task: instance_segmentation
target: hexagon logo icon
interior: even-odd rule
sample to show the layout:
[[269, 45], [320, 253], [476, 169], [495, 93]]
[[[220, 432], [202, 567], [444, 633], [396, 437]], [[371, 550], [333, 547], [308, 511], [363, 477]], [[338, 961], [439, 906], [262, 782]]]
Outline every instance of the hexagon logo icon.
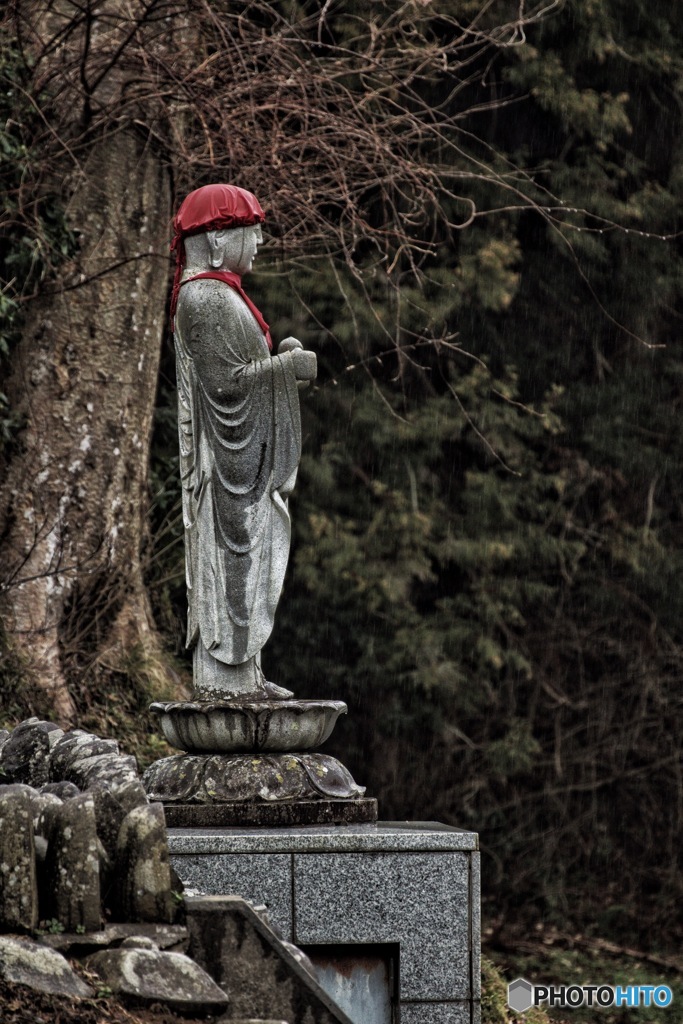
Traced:
[[518, 978], [508, 985], [508, 1005], [514, 1010], [518, 1012], [524, 1012], [533, 1006], [533, 987], [529, 982], [522, 978]]

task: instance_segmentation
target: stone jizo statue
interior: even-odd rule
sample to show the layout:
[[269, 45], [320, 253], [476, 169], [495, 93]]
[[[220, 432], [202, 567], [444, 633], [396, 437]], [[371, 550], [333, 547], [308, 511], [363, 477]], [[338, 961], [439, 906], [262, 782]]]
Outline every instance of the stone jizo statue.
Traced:
[[343, 701], [294, 697], [293, 693], [266, 680], [261, 669], [261, 651], [270, 636], [288, 560], [291, 529], [287, 503], [295, 483], [302, 448], [298, 391], [316, 377], [316, 358], [294, 338], [285, 338], [274, 355], [268, 325], [242, 287], [242, 277], [250, 271], [262, 239], [263, 210], [251, 192], [230, 185], [210, 185], [188, 195], [175, 218], [177, 264], [171, 309], [177, 358], [179, 429], [188, 601], [188, 646], [194, 649], [194, 693], [191, 701], [155, 702], [150, 706], [167, 741], [185, 753], [160, 759], [148, 768], [143, 779], [150, 799], [164, 801], [167, 823], [178, 826], [331, 824], [375, 821], [378, 808], [338, 759], [313, 750], [324, 743], [347, 708]]
[[242, 277], [250, 271], [262, 239], [263, 211], [253, 194], [231, 185], [208, 185], [189, 194], [176, 215], [174, 246], [178, 260], [172, 307], [177, 364], [180, 453], [189, 609], [187, 643], [194, 648], [194, 694], [203, 699], [271, 700], [292, 697], [292, 693], [265, 680], [259, 655], [270, 635], [288, 560], [290, 541], [290, 523], [287, 502], [295, 483], [301, 452], [301, 433], [298, 390], [316, 377], [316, 357], [293, 338], [284, 340], [274, 355], [268, 325], [242, 288]]

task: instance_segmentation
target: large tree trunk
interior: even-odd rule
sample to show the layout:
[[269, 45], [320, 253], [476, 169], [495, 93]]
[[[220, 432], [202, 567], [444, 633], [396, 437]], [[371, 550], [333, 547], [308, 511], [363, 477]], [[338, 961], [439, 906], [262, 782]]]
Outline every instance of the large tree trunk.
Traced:
[[75, 181], [67, 211], [69, 223], [80, 236], [80, 252], [32, 305], [18, 350], [13, 354], [11, 379], [5, 384], [11, 406], [22, 418], [24, 425], [6, 460], [0, 491], [0, 563], [4, 585], [0, 601], [7, 637], [37, 684], [49, 693], [56, 717], [69, 722], [75, 713], [64, 666], [74, 664], [74, 656], [117, 657], [127, 646], [155, 642], [142, 576], [141, 555], [147, 499], [149, 449], [167, 290], [167, 251], [171, 201], [169, 176], [152, 144], [129, 128], [95, 141]]

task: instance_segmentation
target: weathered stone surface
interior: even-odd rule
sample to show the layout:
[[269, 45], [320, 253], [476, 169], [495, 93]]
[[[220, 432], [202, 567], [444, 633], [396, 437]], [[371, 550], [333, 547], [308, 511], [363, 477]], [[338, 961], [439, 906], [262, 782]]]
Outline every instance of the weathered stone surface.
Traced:
[[45, 933], [37, 940], [42, 944], [65, 953], [72, 949], [85, 950], [101, 949], [121, 945], [130, 937], [149, 939], [157, 949], [185, 952], [188, 944], [188, 931], [183, 925], [153, 924], [112, 923], [105, 925], [103, 929], [94, 932], [76, 933], [61, 932], [57, 933]]
[[73, 971], [63, 956], [57, 952], [30, 940], [0, 936], [0, 976], [7, 981], [28, 986], [37, 991], [80, 998], [94, 996], [93, 992]]
[[137, 765], [134, 757], [117, 754], [111, 752], [80, 758], [68, 766], [65, 777], [83, 790], [87, 790], [98, 782], [115, 785], [120, 785], [124, 781], [134, 781], [137, 777]]
[[38, 897], [32, 807], [26, 786], [0, 786], [0, 929], [10, 931], [21, 931], [34, 929], [38, 922]]
[[88, 957], [86, 963], [119, 998], [131, 1005], [142, 1005], [161, 1002], [176, 1010], [192, 1013], [218, 1012], [228, 1005], [228, 997], [206, 972], [185, 955], [146, 949], [117, 949], [98, 952]]
[[88, 932], [98, 929], [101, 924], [99, 856], [94, 803], [91, 794], [85, 793], [64, 803], [58, 808], [48, 807], [40, 823], [50, 819], [46, 828], [48, 843], [47, 853], [41, 872], [42, 917], [46, 919], [56, 918], [68, 932], [81, 928]]
[[242, 826], [269, 827], [279, 827], [309, 825], [345, 825], [376, 822], [378, 814], [377, 799], [363, 797], [358, 799], [261, 802], [257, 803], [165, 804], [166, 821], [169, 828], [204, 828]]
[[36, 835], [49, 840], [55, 825], [57, 818], [58, 808], [62, 806], [62, 801], [57, 802], [47, 802], [42, 805], [38, 814], [35, 820], [34, 830]]
[[40, 788], [40, 793], [57, 796], [62, 801], [66, 800], [79, 795], [81, 791], [75, 784], [67, 781], [62, 781], [58, 782], [51, 782], [46, 784]]
[[[126, 776], [120, 779], [108, 780], [106, 785], [115, 796], [122, 808], [127, 813], [136, 807], [144, 805], [148, 803], [148, 798], [144, 785], [139, 777], [131, 778]], [[91, 787], [95, 790], [101, 783], [96, 783]]]
[[37, 796], [39, 791], [30, 785], [23, 783], [8, 783], [0, 783], [0, 793], [6, 792], [23, 793], [28, 799], [30, 803], [34, 797]]
[[178, 755], [162, 759], [152, 764], [144, 774], [143, 780], [150, 799], [171, 803], [213, 803], [264, 802], [327, 799], [355, 799], [364, 795], [365, 789], [357, 785], [343, 764], [331, 756], [319, 753], [253, 755]]
[[126, 949], [147, 949], [158, 950], [159, 948], [151, 937], [142, 935], [132, 935], [125, 938], [121, 943], [121, 948]]
[[116, 865], [117, 881], [115, 911], [119, 920], [134, 921], [155, 921], [172, 923], [176, 915], [176, 905], [171, 892], [172, 883], [163, 806], [158, 803], [136, 807], [125, 817], [119, 832], [116, 851]]
[[0, 792], [7, 791], [12, 791], [16, 793], [24, 793], [28, 799], [30, 804], [34, 826], [34, 831], [37, 831], [37, 824], [43, 810], [49, 806], [57, 806], [61, 804], [61, 800], [52, 794], [44, 794], [36, 788], [24, 783], [12, 783], [4, 785], [0, 785]]
[[320, 986], [308, 967], [293, 953], [291, 944], [283, 942], [256, 911], [244, 900], [237, 897], [206, 896], [186, 898], [187, 924], [190, 937], [189, 953], [197, 963], [209, 970], [215, 979], [230, 994], [230, 1016], [249, 1018], [278, 1016], [294, 1022], [305, 1021], [315, 1024], [351, 1024], [349, 1019]]
[[42, 813], [46, 807], [51, 806], [58, 807], [62, 805], [62, 800], [54, 794], [44, 793], [33, 790], [29, 798], [33, 817], [34, 829], [36, 830]]
[[79, 729], [73, 729], [63, 735], [50, 752], [49, 769], [50, 781], [57, 781], [70, 780], [69, 770], [76, 761], [101, 754], [113, 753], [118, 754], [119, 750], [118, 742], [111, 739], [103, 739]]
[[[11, 733], [2, 733], [0, 747], [12, 777], [35, 780], [35, 786], [22, 781], [0, 786], [11, 822], [0, 839], [0, 896], [7, 895], [7, 926], [17, 930], [34, 928], [40, 920], [56, 920], [68, 931], [94, 932], [101, 927], [103, 910], [115, 903], [116, 917], [171, 923], [178, 914], [178, 895], [183, 885], [169, 863], [162, 807], [150, 810], [147, 794], [137, 773], [136, 759], [119, 754], [118, 744], [76, 729], [66, 734], [51, 724], [31, 718]], [[124, 897], [127, 911], [120, 907], [120, 897]], [[3, 924], [3, 909], [0, 905], [0, 928]]]
[[163, 734], [170, 744], [177, 748], [195, 753], [228, 753], [274, 751], [279, 752], [308, 750], [320, 746], [330, 735], [340, 714], [347, 713], [347, 705], [341, 701], [323, 700], [279, 700], [246, 702], [203, 701], [154, 703], [149, 708], [158, 716]]
[[111, 862], [115, 863], [117, 842], [119, 831], [127, 812], [121, 805], [110, 789], [100, 782], [89, 791], [94, 803], [97, 834]]
[[106, 907], [111, 905], [110, 895], [113, 891], [112, 881], [116, 868], [117, 845], [120, 828], [127, 814], [136, 807], [148, 805], [147, 795], [139, 778], [134, 778], [124, 775], [122, 779], [118, 777], [97, 780], [88, 790], [94, 799], [97, 833], [112, 870], [102, 873], [102, 893]]
[[3, 774], [13, 781], [39, 787], [48, 782], [50, 751], [63, 736], [63, 731], [52, 723], [41, 721], [36, 718], [31, 718], [17, 725], [0, 749], [0, 764]]

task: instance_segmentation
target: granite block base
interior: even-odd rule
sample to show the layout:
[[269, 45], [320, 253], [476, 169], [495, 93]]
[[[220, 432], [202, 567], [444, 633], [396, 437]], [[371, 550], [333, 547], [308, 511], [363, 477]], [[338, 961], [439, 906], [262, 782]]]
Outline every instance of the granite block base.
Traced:
[[238, 826], [272, 827], [329, 824], [351, 824], [375, 822], [378, 814], [376, 798], [361, 798], [348, 800], [317, 800], [267, 803], [165, 804], [166, 819], [168, 827], [185, 828], [204, 828]]
[[399, 1018], [413, 1024], [478, 1024], [480, 1013], [479, 855], [477, 834], [435, 823], [379, 822], [374, 824], [312, 825], [302, 827], [169, 829], [169, 845], [173, 866], [187, 886], [214, 895], [234, 893], [266, 907], [271, 920], [286, 938], [309, 952], [314, 962], [325, 961], [325, 986], [355, 1024], [385, 1020], [354, 1009], [354, 992], [347, 1007], [341, 1001], [348, 986], [342, 976], [337, 987], [329, 964], [353, 956], [362, 965], [364, 949], [369, 962], [380, 962], [387, 952], [397, 959], [387, 974], [398, 980], [390, 995], [391, 1009], [387, 1022]]

